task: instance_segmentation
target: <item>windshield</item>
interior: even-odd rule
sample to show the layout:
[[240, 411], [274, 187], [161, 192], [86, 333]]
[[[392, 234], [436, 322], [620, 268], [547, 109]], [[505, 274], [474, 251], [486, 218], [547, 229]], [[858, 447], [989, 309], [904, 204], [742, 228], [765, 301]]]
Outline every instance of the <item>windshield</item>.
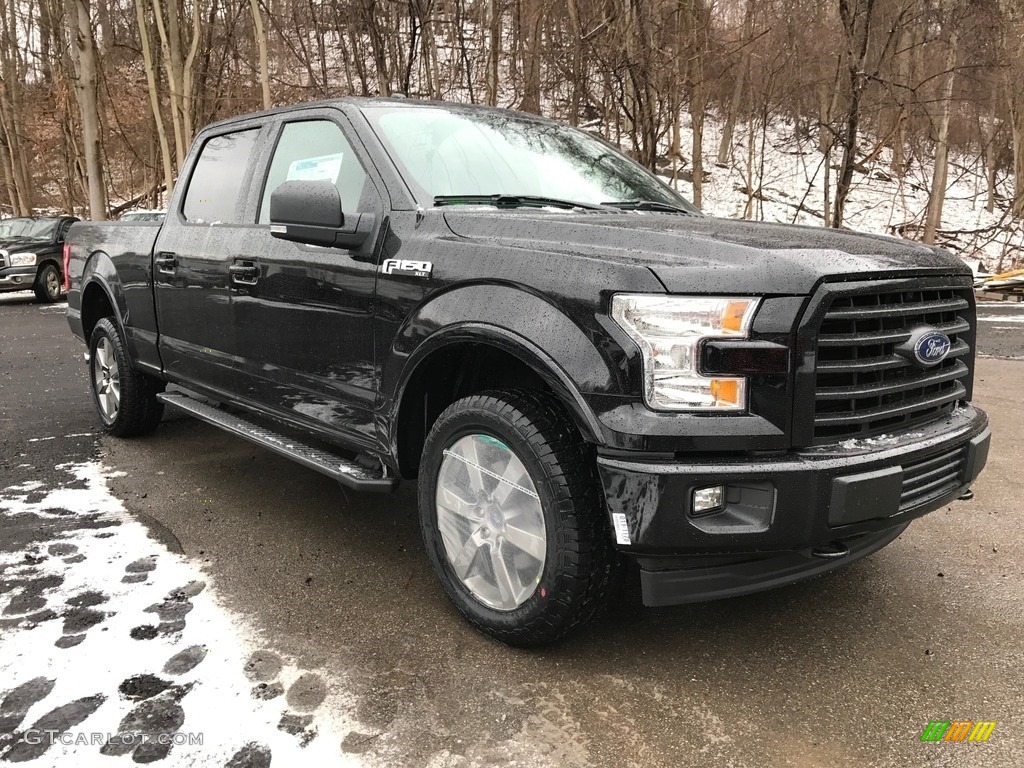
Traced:
[[508, 112], [430, 107], [369, 107], [362, 110], [417, 195], [432, 203], [453, 204], [452, 198], [466, 197], [466, 203], [481, 203], [479, 197], [498, 196], [545, 198], [591, 204], [651, 202], [696, 213], [696, 209], [646, 170], [595, 136], [566, 126]]
[[14, 218], [0, 220], [0, 240], [22, 239], [45, 240], [52, 240], [55, 235], [60, 219], [44, 218]]

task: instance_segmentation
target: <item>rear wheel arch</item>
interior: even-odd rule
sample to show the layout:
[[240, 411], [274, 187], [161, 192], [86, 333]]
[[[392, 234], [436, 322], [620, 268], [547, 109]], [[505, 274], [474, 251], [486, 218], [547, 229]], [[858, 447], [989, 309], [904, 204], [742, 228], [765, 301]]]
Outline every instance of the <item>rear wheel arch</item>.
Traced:
[[100, 320], [106, 317], [113, 318], [120, 328], [121, 320], [116, 310], [114, 302], [105, 286], [99, 280], [91, 280], [83, 287], [81, 297], [81, 316], [84, 338], [89, 340], [96, 325]]
[[527, 339], [497, 327], [469, 324], [436, 335], [422, 346], [408, 364], [396, 397], [391, 423], [391, 447], [402, 477], [411, 479], [417, 476], [422, 447], [432, 425], [447, 407], [463, 397], [494, 389], [511, 389], [546, 392], [555, 398], [579, 430], [585, 442], [602, 443], [600, 424], [576, 387], [569, 378], [546, 353]]
[[100, 249], [89, 254], [85, 262], [81, 277], [81, 290], [80, 307], [84, 338], [88, 341], [97, 322], [104, 317], [112, 317], [123, 334], [127, 316], [127, 303], [120, 284], [117, 270], [109, 255]]
[[62, 265], [56, 257], [47, 257], [38, 264], [37, 272], [37, 276], [46, 265], [52, 265], [57, 268], [59, 274], [63, 275]]

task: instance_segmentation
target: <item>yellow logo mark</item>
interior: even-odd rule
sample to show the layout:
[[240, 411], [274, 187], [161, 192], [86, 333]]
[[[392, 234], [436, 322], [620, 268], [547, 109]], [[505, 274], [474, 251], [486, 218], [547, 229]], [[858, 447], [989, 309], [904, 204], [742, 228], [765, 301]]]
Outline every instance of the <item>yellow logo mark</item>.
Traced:
[[975, 724], [974, 728], [968, 738], [968, 741], [987, 741], [997, 724], [997, 721], [980, 721]]

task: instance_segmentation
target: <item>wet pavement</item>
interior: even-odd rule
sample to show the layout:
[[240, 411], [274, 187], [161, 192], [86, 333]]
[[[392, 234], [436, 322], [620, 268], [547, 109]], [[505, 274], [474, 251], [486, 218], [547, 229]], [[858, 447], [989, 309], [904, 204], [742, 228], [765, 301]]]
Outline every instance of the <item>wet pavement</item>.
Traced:
[[[98, 439], [78, 341], [71, 338], [60, 311], [0, 298], [0, 489], [18, 483], [29, 504], [76, 478], [55, 465], [100, 462], [123, 528], [141, 522], [152, 537], [97, 573], [97, 579], [152, 552], [162, 568], [180, 579], [149, 585], [160, 594], [132, 597], [127, 585], [98, 584], [107, 607], [67, 605], [61, 587], [41, 585], [37, 595], [66, 613], [75, 608], [125, 615], [123, 627], [153, 626], [154, 640], [176, 654], [198, 644], [217, 645], [194, 634], [160, 634], [160, 604], [191, 570], [210, 586], [190, 602], [214, 601], [245, 640], [228, 650], [214, 680], [201, 674], [209, 659], [180, 679], [211, 687], [243, 674], [234, 704], [254, 729], [257, 721], [300, 744], [308, 728], [317, 730], [304, 749], [335, 753], [339, 763], [397, 766], [1012, 766], [1024, 765], [1024, 528], [1018, 500], [1023, 496], [1024, 370], [1024, 357], [1024, 323], [1001, 319], [979, 323], [980, 359], [975, 399], [992, 417], [994, 436], [988, 468], [975, 487], [977, 497], [926, 516], [885, 550], [834, 574], [758, 596], [653, 611], [624, 595], [605, 618], [553, 649], [512, 650], [475, 633], [448, 605], [428, 568], [418, 533], [413, 486], [385, 498], [346, 491], [322, 476], [195, 421], [176, 417], [142, 440]], [[154, 661], [95, 689], [104, 702], [86, 702], [68, 716], [69, 730], [94, 730], [104, 710], [115, 731], [144, 693], [182, 709], [181, 731], [203, 730], [223, 749], [204, 762], [201, 751], [174, 746], [165, 764], [225, 765], [224, 755], [249, 748], [235, 763], [292, 765], [279, 746], [239, 732], [229, 710], [189, 709], [195, 691], [174, 700], [183, 683], [163, 669], [173, 653], [152, 654]], [[70, 572], [88, 563], [65, 563], [81, 551], [40, 549], [40, 542], [73, 543], [59, 519], [24, 527], [0, 519], [0, 552], [37, 553]], [[0, 682], [0, 696], [22, 684], [21, 698], [41, 697], [18, 719], [33, 722], [78, 698], [56, 698], [29, 652]], [[920, 734], [930, 720], [998, 720], [988, 743], [920, 743]], [[53, 642], [64, 635], [65, 614], [34, 627], [0, 627], [2, 639], [42, 632]], [[61, 765], [121, 763], [94, 748]], [[19, 588], [21, 617], [46, 609]], [[1024, 316], [1022, 310], [982, 307], [982, 315]], [[83, 631], [89, 641], [103, 629], [96, 624]], [[0, 734], [4, 728], [6, 700], [0, 703]], [[28, 762], [40, 766], [56, 752]]]

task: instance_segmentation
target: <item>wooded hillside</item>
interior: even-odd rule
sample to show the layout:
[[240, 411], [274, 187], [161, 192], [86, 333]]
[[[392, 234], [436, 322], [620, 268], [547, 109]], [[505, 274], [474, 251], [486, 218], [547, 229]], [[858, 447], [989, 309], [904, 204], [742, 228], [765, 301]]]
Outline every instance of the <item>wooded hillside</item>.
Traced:
[[[1011, 260], [1018, 257], [1024, 202], [1024, 2], [1016, 0], [345, 0], [0, 0], [0, 213], [26, 214], [37, 209], [62, 209], [105, 219], [128, 204], [160, 205], [162, 191], [171, 188], [195, 131], [209, 121], [269, 106], [346, 95], [392, 94], [490, 104], [538, 112], [603, 134], [650, 168], [682, 181], [698, 206], [704, 203], [704, 184], [718, 165], [748, 167], [743, 192], [752, 202], [762, 194], [757, 168], [768, 133], [783, 125], [797, 143], [819, 154], [820, 175], [792, 182], [808, 188], [801, 204], [827, 226], [844, 226], [851, 190], [869, 166], [899, 181], [913, 168], [923, 171], [929, 199], [918, 217], [901, 224], [898, 234], [930, 242], [940, 239], [952, 157], [977, 169], [984, 186], [979, 204], [995, 214], [991, 227], [1007, 234]], [[714, 142], [705, 128], [709, 120], [715, 123]], [[747, 205], [745, 215], [757, 217], [757, 205]]]

